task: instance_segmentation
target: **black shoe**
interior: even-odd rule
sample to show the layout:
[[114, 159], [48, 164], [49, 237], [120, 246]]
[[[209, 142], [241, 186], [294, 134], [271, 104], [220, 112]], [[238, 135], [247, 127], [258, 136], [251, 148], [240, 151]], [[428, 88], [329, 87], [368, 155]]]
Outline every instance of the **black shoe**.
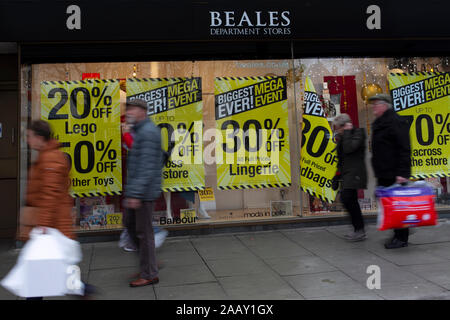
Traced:
[[385, 244], [385, 248], [388, 249], [394, 249], [398, 248], [407, 247], [408, 245], [408, 243], [400, 240], [396, 238], [395, 238], [390, 242]]

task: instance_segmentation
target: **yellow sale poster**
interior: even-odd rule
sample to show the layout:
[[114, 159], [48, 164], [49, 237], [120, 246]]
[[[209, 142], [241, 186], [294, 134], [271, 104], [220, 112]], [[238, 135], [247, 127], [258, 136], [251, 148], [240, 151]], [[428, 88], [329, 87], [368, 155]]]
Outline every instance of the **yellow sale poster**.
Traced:
[[223, 190], [280, 187], [290, 186], [291, 182], [287, 92], [285, 77], [225, 77], [215, 79], [215, 106], [216, 128], [218, 132], [216, 143], [217, 180], [218, 188]]
[[420, 178], [445, 177], [450, 175], [450, 121], [449, 116], [450, 112], [450, 73], [417, 72], [419, 73], [389, 74], [389, 81], [390, 92], [393, 100], [393, 108], [400, 116], [405, 118], [410, 125], [411, 159], [412, 178]]
[[307, 77], [305, 83], [304, 104], [303, 117], [300, 167], [300, 186], [302, 190], [314, 196], [330, 203], [335, 200], [337, 192], [332, 189], [332, 180], [337, 170], [337, 161], [336, 144], [333, 140], [333, 134], [328, 121], [324, 113], [322, 106], [311, 79]]
[[71, 195], [75, 197], [84, 197], [110, 195], [117, 195], [121, 193], [122, 189], [121, 144], [120, 111], [120, 88], [118, 80], [87, 80], [83, 81], [45, 81], [41, 83], [41, 119], [48, 121], [52, 129], [53, 135], [63, 146], [62, 150], [69, 156], [71, 164]]
[[142, 99], [148, 103], [148, 115], [161, 130], [162, 142], [163, 149], [168, 150], [169, 140], [175, 145], [168, 163], [164, 165], [162, 191], [193, 191], [203, 189], [205, 185], [205, 176], [203, 160], [203, 110], [201, 77], [193, 78], [157, 78], [127, 79], [127, 99]]

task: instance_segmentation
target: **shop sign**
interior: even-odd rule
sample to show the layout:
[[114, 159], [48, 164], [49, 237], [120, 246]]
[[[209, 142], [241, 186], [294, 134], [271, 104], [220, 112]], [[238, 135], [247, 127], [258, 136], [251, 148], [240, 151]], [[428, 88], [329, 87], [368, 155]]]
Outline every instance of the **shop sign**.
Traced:
[[243, 11], [242, 13], [234, 11], [209, 11], [210, 17], [210, 35], [215, 36], [226, 36], [230, 35], [245, 36], [262, 36], [291, 35], [291, 15], [290, 11]]
[[244, 218], [259, 218], [270, 217], [271, 215], [271, 214], [270, 210], [260, 209], [262, 210], [252, 211], [244, 210]]
[[289, 128], [288, 123], [288, 109], [286, 85], [286, 77], [225, 77], [215, 79], [215, 106], [216, 128], [219, 133], [216, 138], [217, 185], [220, 190], [286, 187], [291, 185]]
[[389, 74], [389, 87], [393, 102], [393, 107], [396, 112], [407, 121], [410, 127], [412, 177], [417, 178], [445, 177], [450, 175], [450, 114], [449, 110], [450, 100], [450, 73], [417, 72], [419, 73]]
[[41, 118], [49, 122], [54, 136], [63, 146], [62, 150], [67, 154], [71, 164], [71, 195], [75, 197], [82, 197], [112, 195], [119, 195], [122, 189], [120, 109], [120, 89], [118, 80], [87, 80], [85, 81], [45, 81], [41, 83]]
[[336, 197], [336, 192], [331, 188], [333, 178], [337, 170], [337, 161], [336, 144], [333, 140], [333, 134], [328, 121], [324, 113], [322, 105], [311, 80], [308, 76], [305, 81], [305, 88], [304, 99], [305, 103], [303, 113], [300, 168], [300, 186], [302, 190], [314, 196], [330, 203], [334, 201]]
[[148, 115], [161, 130], [163, 148], [168, 151], [169, 143], [173, 143], [174, 145], [169, 162], [164, 165], [162, 191], [193, 191], [205, 188], [205, 175], [203, 161], [203, 115], [202, 86], [201, 77], [194, 78], [160, 78], [138, 79], [127, 79], [127, 99], [142, 99], [148, 103]]
[[[399, 1], [374, 4], [369, 2], [353, 1], [344, 5], [339, 1], [328, 0], [319, 2], [289, 1], [285, 0], [249, 2], [238, 0], [229, 0], [225, 2], [186, 2], [170, 0], [162, 2], [109, 0], [107, 14], [98, 14], [105, 11], [105, 5], [99, 1], [85, 1], [75, 4], [64, 1], [33, 1], [17, 0], [0, 2], [0, 12], [5, 13], [0, 21], [0, 41], [14, 42], [81, 41], [126, 41], [203, 40], [236, 38], [243, 39], [354, 39], [370, 38], [368, 39], [445, 38], [449, 36], [449, 29], [446, 24], [448, 8], [448, 1]], [[132, 17], [132, 24], [113, 24], [109, 21], [119, 21], [125, 17]], [[421, 21], [419, 29], [415, 21]], [[433, 12], [425, 16], [423, 12]], [[103, 27], [108, 25], [108, 33]]]
[[181, 217], [181, 212], [183, 209], [180, 212], [180, 217], [175, 217], [171, 218], [163, 217], [160, 218], [160, 224], [161, 226], [166, 225], [171, 225], [190, 224], [195, 223], [199, 220], [198, 219], [194, 213], [193, 217], [191, 213], [185, 213], [185, 217]]

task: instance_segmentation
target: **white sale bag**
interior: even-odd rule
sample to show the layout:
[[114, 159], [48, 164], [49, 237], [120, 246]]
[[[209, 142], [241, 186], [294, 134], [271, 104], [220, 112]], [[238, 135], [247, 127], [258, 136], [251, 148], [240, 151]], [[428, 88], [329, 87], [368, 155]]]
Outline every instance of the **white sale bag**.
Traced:
[[50, 228], [46, 228], [47, 232], [44, 235], [41, 228], [34, 228], [30, 234], [30, 239], [25, 245], [21, 251], [16, 264], [10, 272], [0, 283], [4, 287], [16, 295], [22, 297], [31, 297], [62, 296], [66, 294], [81, 294], [84, 287], [78, 277], [73, 282], [73, 268], [76, 263], [80, 262], [82, 257], [81, 250], [79, 243], [64, 236], [58, 230]]

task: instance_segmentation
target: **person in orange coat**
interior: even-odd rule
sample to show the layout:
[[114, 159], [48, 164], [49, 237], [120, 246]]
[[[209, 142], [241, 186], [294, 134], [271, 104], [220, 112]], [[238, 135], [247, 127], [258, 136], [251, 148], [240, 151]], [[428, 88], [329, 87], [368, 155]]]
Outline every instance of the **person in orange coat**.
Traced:
[[[26, 200], [27, 206], [32, 207], [36, 216], [36, 226], [44, 229], [47, 227], [56, 229], [69, 238], [74, 239], [76, 238], [74, 233], [71, 212], [73, 205], [73, 201], [69, 193], [70, 185], [70, 158], [60, 150], [61, 144], [56, 140], [51, 137], [51, 130], [48, 123], [41, 120], [37, 120], [32, 122], [27, 132], [27, 138], [30, 149], [38, 151], [38, 157], [29, 170]], [[88, 284], [84, 284], [84, 298], [88, 299], [90, 295], [96, 292], [96, 288]], [[36, 298], [28, 298], [28, 300], [42, 300], [41, 296]], [[28, 239], [29, 235], [27, 233], [24, 240]]]
[[73, 199], [69, 196], [70, 180], [69, 175], [70, 165], [66, 156], [60, 149], [61, 145], [58, 141], [52, 138], [49, 124], [41, 120], [37, 120], [32, 123], [27, 132], [28, 143], [31, 149], [38, 151], [38, 157], [31, 167], [29, 171], [26, 199], [26, 204], [34, 209], [36, 213], [36, 225], [42, 227], [48, 227], [56, 229], [69, 238], [75, 239], [71, 214], [73, 203]]

